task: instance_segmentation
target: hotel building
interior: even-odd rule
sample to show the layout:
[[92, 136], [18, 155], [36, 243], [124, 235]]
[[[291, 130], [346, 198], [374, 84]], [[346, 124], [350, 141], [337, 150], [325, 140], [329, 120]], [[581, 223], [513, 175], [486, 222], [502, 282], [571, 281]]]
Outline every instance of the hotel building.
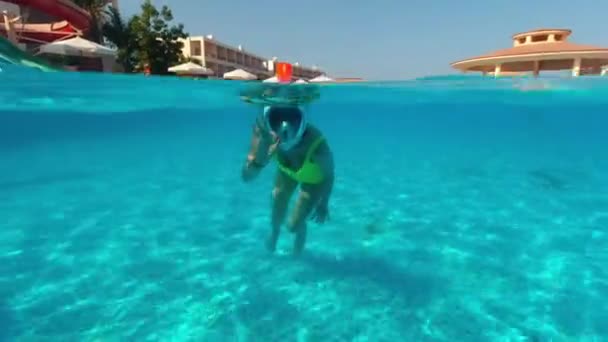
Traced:
[[[182, 53], [185, 57], [189, 57], [200, 61], [202, 65], [212, 70], [216, 77], [222, 77], [224, 73], [237, 69], [242, 69], [254, 74], [260, 79], [265, 79], [274, 75], [274, 64], [277, 60], [276, 58], [270, 59], [257, 55], [243, 49], [240, 45], [236, 47], [218, 41], [210, 35], [206, 36], [194, 36], [179, 40], [183, 43]], [[315, 68], [307, 68], [295, 63], [293, 65], [293, 77], [298, 78], [311, 79], [323, 73]]]
[[515, 74], [530, 72], [535, 76], [539, 75], [540, 71], [549, 71], [570, 70], [573, 77], [590, 74], [602, 74], [602, 68], [608, 65], [608, 47], [603, 47], [574, 43], [569, 40], [572, 31], [568, 29], [538, 29], [512, 35], [512, 47], [492, 52], [479, 56], [452, 63], [453, 68], [466, 72], [476, 71], [485, 74], [491, 74], [496, 77], [503, 75]]

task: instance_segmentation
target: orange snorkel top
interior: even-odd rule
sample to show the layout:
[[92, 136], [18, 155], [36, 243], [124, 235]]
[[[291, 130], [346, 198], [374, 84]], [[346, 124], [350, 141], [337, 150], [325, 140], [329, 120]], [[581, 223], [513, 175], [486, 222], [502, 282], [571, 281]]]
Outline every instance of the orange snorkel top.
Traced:
[[289, 63], [284, 62], [280, 62], [276, 64], [276, 76], [279, 83], [290, 83], [292, 79], [292, 65]]

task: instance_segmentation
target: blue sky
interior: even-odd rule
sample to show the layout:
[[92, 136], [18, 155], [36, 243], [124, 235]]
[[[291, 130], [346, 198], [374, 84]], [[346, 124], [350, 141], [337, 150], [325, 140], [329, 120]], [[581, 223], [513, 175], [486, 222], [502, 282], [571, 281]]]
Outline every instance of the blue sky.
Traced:
[[[184, 24], [187, 32], [192, 35], [213, 34], [215, 38], [232, 45], [242, 44], [245, 49], [266, 57], [276, 56], [283, 60], [309, 65], [317, 64], [331, 76], [339, 77], [356, 76], [372, 80], [383, 79], [403, 79], [425, 75], [454, 73], [448, 63], [512, 45], [510, 36], [518, 32], [544, 27], [573, 29], [571, 40], [576, 42], [604, 46], [608, 46], [608, 2], [597, 0], [533, 0], [490, 1], [472, 0], [463, 1], [449, 0], [378, 0], [374, 1], [352, 0], [309, 0], [303, 1], [231, 0], [153, 0], [154, 5], [169, 4], [176, 20]], [[121, 0], [120, 7], [124, 14], [130, 15], [139, 10], [141, 0]]]

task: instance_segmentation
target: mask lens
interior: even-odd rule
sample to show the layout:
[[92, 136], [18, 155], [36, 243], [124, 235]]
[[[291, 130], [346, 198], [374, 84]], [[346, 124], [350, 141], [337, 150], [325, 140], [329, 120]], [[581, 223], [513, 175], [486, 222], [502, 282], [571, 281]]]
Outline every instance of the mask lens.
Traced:
[[294, 127], [284, 120], [280, 125], [279, 129], [277, 133], [280, 139], [285, 142], [290, 140], [295, 136]]
[[298, 129], [301, 124], [302, 120], [302, 114], [299, 108], [295, 107], [271, 107], [267, 113], [267, 119], [271, 130], [281, 137], [282, 137], [283, 131], [290, 131], [294, 132]]

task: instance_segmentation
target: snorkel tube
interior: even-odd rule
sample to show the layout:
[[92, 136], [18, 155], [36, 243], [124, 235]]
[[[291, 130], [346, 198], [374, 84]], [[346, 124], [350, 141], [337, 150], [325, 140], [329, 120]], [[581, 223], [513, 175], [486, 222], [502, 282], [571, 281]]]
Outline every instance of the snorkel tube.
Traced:
[[291, 83], [293, 70], [292, 65], [289, 63], [283, 62], [280, 62], [276, 63], [276, 70], [275, 75], [279, 83]]

